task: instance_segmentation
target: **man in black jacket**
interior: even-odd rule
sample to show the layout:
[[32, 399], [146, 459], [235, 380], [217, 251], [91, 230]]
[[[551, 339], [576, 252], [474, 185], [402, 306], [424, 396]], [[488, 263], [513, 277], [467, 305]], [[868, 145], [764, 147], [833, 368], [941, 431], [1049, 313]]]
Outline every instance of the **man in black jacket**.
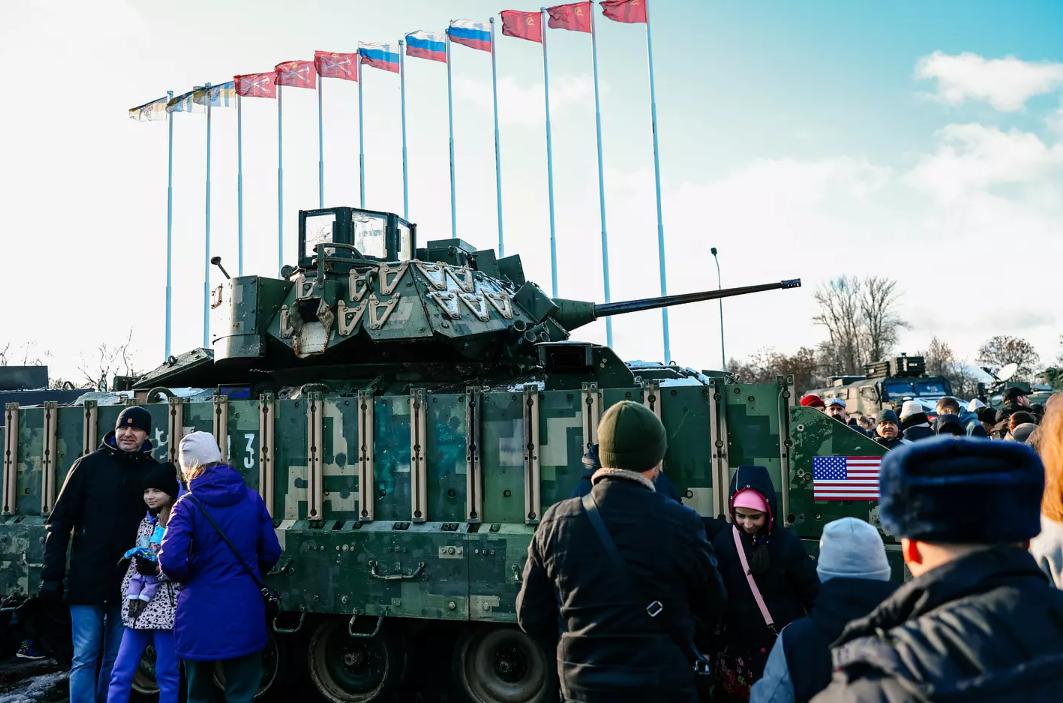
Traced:
[[565, 499], [548, 509], [533, 537], [516, 606], [519, 625], [531, 636], [556, 643], [559, 675], [564, 700], [586, 703], [629, 701], [697, 702], [691, 647], [695, 617], [711, 627], [726, 604], [726, 595], [698, 513], [655, 491], [653, 479], [667, 448], [665, 429], [658, 418], [641, 404], [625, 401], [608, 409], [599, 426], [601, 468], [594, 473], [591, 494], [601, 519], [624, 564], [614, 565], [580, 498]]
[[866, 617], [850, 622], [833, 648], [834, 673], [832, 683], [813, 703], [899, 703], [903, 701], [975, 703], [1047, 703], [1060, 700], [1063, 665], [1063, 593], [1054, 589], [1027, 549], [1029, 541], [1041, 531], [1039, 515], [1045, 478], [1042, 463], [1032, 448], [1016, 443], [942, 437], [923, 441], [888, 453], [881, 464], [880, 513], [884, 530], [902, 538], [902, 553], [913, 577]]
[[146, 509], [142, 496], [142, 476], [148, 467], [156, 463], [150, 454], [152, 444], [147, 440], [151, 427], [151, 417], [145, 408], [134, 406], [123, 409], [118, 418], [115, 430], [106, 436], [98, 450], [80, 459], [71, 467], [49, 518], [39, 596], [43, 599], [62, 600], [68, 545], [72, 529], [74, 534], [66, 599], [70, 606], [74, 652], [70, 678], [70, 703], [105, 703], [111, 672], [122, 637], [121, 584], [125, 570], [119, 566], [125, 552], [135, 541], [140, 521]]
[[885, 447], [887, 450], [896, 448], [905, 444], [904, 440], [900, 437], [899, 421], [895, 412], [890, 409], [883, 409], [879, 411], [876, 419], [877, 421], [873, 437], [876, 442]]

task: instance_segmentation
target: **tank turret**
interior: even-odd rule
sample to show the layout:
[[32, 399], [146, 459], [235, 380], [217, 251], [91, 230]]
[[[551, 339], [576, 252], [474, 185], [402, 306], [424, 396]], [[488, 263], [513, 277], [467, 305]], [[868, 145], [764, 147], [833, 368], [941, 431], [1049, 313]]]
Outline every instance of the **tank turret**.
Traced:
[[[495, 375], [504, 377], [550, 370], [552, 358], [573, 358], [572, 351], [545, 353], [539, 346], [568, 342], [571, 332], [602, 317], [764, 291], [799, 287], [799, 280], [606, 304], [551, 298], [538, 285], [525, 279], [519, 255], [497, 259], [493, 250], [479, 251], [460, 239], [430, 241], [418, 247], [416, 226], [393, 214], [342, 207], [299, 212], [299, 266], [282, 268], [282, 279], [251, 276], [228, 278], [212, 292], [213, 365], [226, 379], [271, 376], [319, 378], [410, 375], [431, 367], [435, 377], [456, 380]], [[186, 365], [170, 363], [142, 379], [140, 386], [177, 385]], [[610, 349], [587, 344], [585, 370], [619, 364]], [[208, 354], [198, 357], [196, 385], [201, 385]]]

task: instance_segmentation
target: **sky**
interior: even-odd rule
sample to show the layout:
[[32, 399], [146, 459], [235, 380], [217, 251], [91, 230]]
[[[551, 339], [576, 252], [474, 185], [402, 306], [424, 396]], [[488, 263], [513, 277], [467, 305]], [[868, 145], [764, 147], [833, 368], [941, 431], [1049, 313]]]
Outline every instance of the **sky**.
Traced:
[[[1005, 333], [1032, 341], [1046, 364], [1062, 353], [1059, 268], [1063, 233], [1063, 4], [1027, 1], [732, 3], [703, 0], [655, 0], [651, 7], [668, 293], [694, 292], [719, 284], [710, 248], [717, 248], [725, 288], [801, 277], [804, 287], [724, 301], [726, 355], [740, 359], [768, 346], [787, 353], [823, 340], [826, 332], [812, 323], [816, 287], [842, 275], [887, 275], [899, 281], [901, 316], [909, 322], [896, 351], [916, 352], [936, 334], [970, 363], [987, 337]], [[145, 371], [163, 361], [167, 204], [166, 123], [131, 121], [127, 110], [173, 91], [271, 69], [281, 61], [312, 58], [315, 50], [355, 52], [358, 41], [392, 42], [417, 29], [442, 31], [450, 19], [485, 20], [505, 7], [480, 0], [150, 2], [144, 0], [0, 2], [0, 62], [28, 69], [0, 110], [0, 250], [5, 298], [0, 344], [45, 355], [54, 377], [73, 378], [101, 343], [121, 343], [132, 333], [135, 365]], [[645, 25], [617, 24], [599, 16], [597, 28], [609, 266], [613, 301], [660, 294]], [[601, 233], [590, 40], [587, 34], [548, 30], [559, 296], [603, 301]], [[542, 47], [500, 34], [497, 55], [505, 249], [521, 255], [528, 278], [551, 290]], [[455, 46], [452, 63], [458, 235], [477, 248], [498, 247], [489, 54]], [[173, 353], [201, 345], [205, 242], [205, 118], [198, 114], [175, 114], [173, 180]], [[445, 65], [406, 58], [409, 208], [421, 242], [451, 237]], [[250, 98], [243, 101], [244, 274], [277, 276], [277, 101]], [[366, 67], [363, 88], [367, 207], [402, 214], [399, 76]], [[317, 100], [313, 90], [284, 89], [284, 260], [294, 265], [298, 211], [318, 206]], [[323, 87], [325, 205], [359, 205], [357, 83], [329, 79]], [[211, 252], [237, 273], [236, 110], [212, 110]], [[696, 368], [720, 368], [719, 306], [712, 301], [672, 309], [671, 360]], [[624, 359], [662, 360], [661, 315], [649, 312], [614, 319], [614, 345]], [[605, 343], [604, 322], [577, 331], [576, 338]]]

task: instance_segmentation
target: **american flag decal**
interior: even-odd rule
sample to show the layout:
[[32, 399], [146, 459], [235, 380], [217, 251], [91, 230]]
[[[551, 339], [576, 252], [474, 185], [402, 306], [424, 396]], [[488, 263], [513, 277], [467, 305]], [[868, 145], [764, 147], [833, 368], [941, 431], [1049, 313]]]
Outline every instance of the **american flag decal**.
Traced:
[[881, 457], [814, 457], [812, 461], [813, 465], [814, 500], [868, 500], [879, 501], [879, 481]]

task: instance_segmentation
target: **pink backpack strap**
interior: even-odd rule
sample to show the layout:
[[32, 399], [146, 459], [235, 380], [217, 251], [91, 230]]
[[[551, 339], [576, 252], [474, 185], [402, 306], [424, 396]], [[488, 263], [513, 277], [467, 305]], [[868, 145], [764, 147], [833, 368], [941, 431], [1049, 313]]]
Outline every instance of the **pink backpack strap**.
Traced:
[[747, 559], [738, 526], [733, 524], [733, 536], [743, 571], [745, 574], [749, 587], [760, 611], [767, 627], [774, 633], [776, 632], [771, 615], [765, 603], [750, 571]]

